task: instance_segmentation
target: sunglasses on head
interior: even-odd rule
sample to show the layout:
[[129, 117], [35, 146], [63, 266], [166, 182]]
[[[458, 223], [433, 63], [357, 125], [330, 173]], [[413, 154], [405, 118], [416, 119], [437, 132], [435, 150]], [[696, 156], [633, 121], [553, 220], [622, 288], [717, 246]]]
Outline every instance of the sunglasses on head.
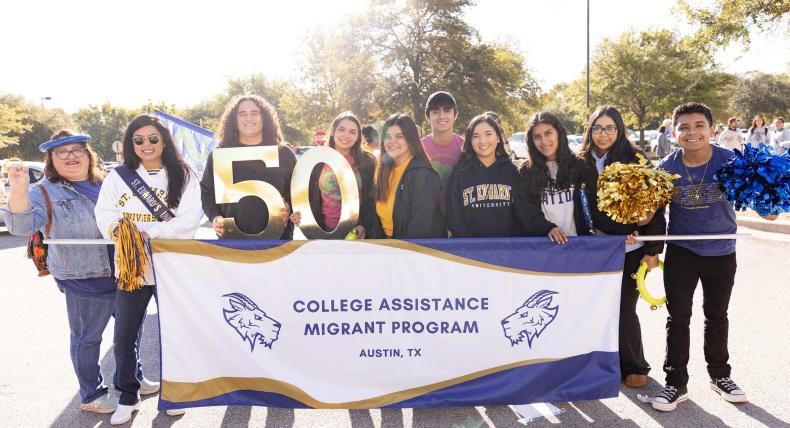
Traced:
[[149, 144], [154, 145], [158, 144], [160, 140], [159, 136], [155, 134], [153, 134], [146, 137], [139, 135], [134, 135], [132, 138], [133, 143], [138, 146], [143, 144], [147, 137]]

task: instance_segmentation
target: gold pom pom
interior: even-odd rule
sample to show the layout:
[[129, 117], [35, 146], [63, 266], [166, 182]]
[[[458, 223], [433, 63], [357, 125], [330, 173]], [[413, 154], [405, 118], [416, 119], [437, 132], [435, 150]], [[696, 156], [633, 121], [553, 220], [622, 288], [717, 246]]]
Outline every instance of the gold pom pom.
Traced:
[[640, 163], [626, 164], [616, 162], [607, 166], [598, 178], [597, 187], [598, 209], [606, 214], [614, 221], [625, 224], [636, 223], [647, 218], [650, 214], [671, 201], [674, 188], [673, 182], [680, 176], [652, 166], [642, 155], [637, 154]]
[[145, 240], [133, 222], [125, 218], [120, 220], [118, 227], [114, 235], [116, 242], [116, 258], [118, 270], [118, 289], [124, 291], [133, 291], [144, 287], [143, 278], [146, 273], [149, 264], [147, 251], [145, 247]]

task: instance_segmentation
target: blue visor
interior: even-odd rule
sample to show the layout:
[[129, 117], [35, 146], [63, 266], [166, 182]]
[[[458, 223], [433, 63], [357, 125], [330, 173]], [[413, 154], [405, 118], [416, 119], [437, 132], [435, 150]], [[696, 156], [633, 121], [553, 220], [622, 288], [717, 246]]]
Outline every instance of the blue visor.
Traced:
[[40, 152], [45, 152], [50, 149], [69, 144], [78, 143], [88, 143], [91, 141], [91, 137], [88, 135], [75, 135], [71, 136], [66, 136], [51, 140], [41, 144], [39, 147]]

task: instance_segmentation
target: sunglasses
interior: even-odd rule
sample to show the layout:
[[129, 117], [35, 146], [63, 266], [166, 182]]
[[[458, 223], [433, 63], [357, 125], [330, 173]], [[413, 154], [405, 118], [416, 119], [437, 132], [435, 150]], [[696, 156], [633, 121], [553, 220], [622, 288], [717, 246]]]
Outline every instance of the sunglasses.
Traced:
[[134, 144], [139, 146], [143, 144], [147, 138], [149, 144], [154, 145], [158, 144], [160, 142], [160, 138], [157, 134], [152, 134], [146, 137], [139, 135], [135, 135], [131, 138]]

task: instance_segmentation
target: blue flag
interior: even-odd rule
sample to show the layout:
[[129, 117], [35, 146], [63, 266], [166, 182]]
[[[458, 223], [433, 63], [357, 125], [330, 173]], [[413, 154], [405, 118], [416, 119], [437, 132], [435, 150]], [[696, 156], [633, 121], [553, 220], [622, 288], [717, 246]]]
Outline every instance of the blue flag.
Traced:
[[158, 110], [155, 110], [155, 114], [160, 118], [171, 133], [174, 139], [177, 148], [182, 154], [185, 160], [196, 173], [198, 177], [202, 177], [206, 164], [209, 153], [219, 144], [214, 138], [214, 132]]

